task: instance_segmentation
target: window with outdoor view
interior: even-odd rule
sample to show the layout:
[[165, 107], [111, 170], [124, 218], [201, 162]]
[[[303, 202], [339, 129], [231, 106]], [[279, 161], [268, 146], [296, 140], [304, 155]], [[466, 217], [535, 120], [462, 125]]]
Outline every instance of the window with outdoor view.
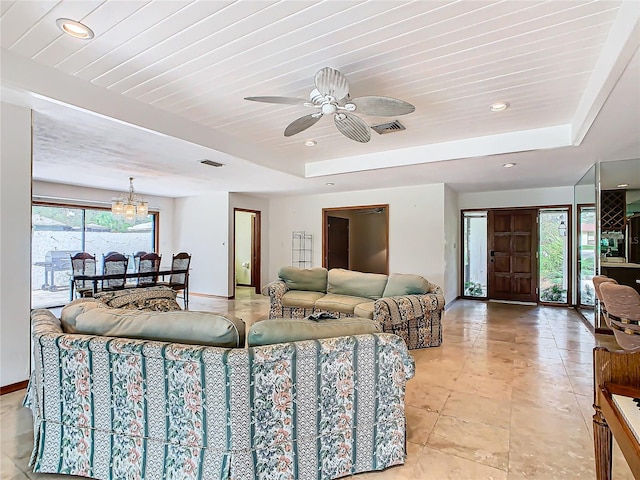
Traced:
[[487, 297], [487, 211], [468, 211], [463, 213], [463, 244], [464, 253], [463, 268], [464, 296], [477, 297]]
[[[104, 209], [34, 204], [32, 208], [32, 308], [42, 308], [66, 304], [69, 300], [69, 290], [72, 273], [70, 262], [71, 256], [79, 252], [85, 252], [95, 255], [98, 271], [102, 270], [102, 259], [104, 254], [115, 251], [131, 257], [138, 251], [153, 252], [155, 248], [156, 213], [129, 221], [113, 216], [110, 210]], [[132, 267], [134, 262], [131, 258], [129, 263]]]
[[567, 208], [559, 209], [541, 209], [539, 213], [539, 298], [542, 302], [567, 304], [568, 300], [568, 271], [569, 267], [568, 248], [568, 231], [569, 225]]

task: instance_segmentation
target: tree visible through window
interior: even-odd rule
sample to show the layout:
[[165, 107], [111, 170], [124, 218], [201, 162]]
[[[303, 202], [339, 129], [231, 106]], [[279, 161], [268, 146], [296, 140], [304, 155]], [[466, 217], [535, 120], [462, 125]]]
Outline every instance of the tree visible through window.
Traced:
[[[32, 212], [32, 308], [39, 308], [65, 304], [69, 299], [69, 286], [71, 277], [70, 256], [76, 253], [84, 251], [96, 256], [98, 271], [102, 269], [102, 256], [108, 252], [115, 251], [131, 256], [139, 251], [151, 252], [155, 250], [155, 213], [129, 222], [111, 215], [110, 210], [91, 208], [56, 206], [33, 204]], [[131, 259], [130, 266], [134, 263]]]
[[567, 303], [568, 265], [568, 209], [541, 209], [539, 215], [540, 242], [539, 247], [539, 296], [541, 301], [553, 303]]

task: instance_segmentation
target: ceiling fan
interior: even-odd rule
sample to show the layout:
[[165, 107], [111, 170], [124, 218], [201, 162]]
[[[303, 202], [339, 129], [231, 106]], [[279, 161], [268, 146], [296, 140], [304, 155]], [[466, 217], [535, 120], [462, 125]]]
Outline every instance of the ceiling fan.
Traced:
[[360, 118], [350, 112], [355, 112], [375, 116], [395, 116], [408, 114], [415, 111], [415, 107], [411, 104], [402, 100], [384, 96], [364, 96], [351, 99], [349, 92], [349, 87], [346, 77], [337, 70], [329, 67], [324, 67], [315, 74], [315, 89], [310, 93], [309, 100], [291, 97], [267, 96], [245, 97], [246, 100], [278, 104], [301, 105], [308, 107], [319, 109], [319, 111], [306, 115], [293, 121], [284, 131], [284, 136], [288, 137], [302, 132], [318, 122], [323, 115], [334, 114], [334, 121], [340, 133], [353, 140], [363, 143], [367, 142], [371, 139], [370, 127]]

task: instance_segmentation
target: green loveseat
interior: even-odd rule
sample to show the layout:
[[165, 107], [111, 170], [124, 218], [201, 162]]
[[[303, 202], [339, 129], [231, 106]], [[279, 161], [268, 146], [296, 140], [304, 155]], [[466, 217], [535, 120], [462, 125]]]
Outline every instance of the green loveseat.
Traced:
[[395, 334], [403, 338], [409, 349], [439, 346], [442, 340], [441, 327], [441, 317], [445, 302], [442, 289], [438, 285], [432, 284], [419, 275], [405, 274], [393, 274], [387, 275], [366, 273], [340, 269], [328, 270], [324, 268], [301, 269], [293, 267], [282, 267], [278, 273], [279, 279], [265, 286], [262, 293], [270, 297], [269, 318], [304, 318], [317, 312], [328, 312], [337, 317], [359, 317], [368, 318], [378, 323], [385, 332]]

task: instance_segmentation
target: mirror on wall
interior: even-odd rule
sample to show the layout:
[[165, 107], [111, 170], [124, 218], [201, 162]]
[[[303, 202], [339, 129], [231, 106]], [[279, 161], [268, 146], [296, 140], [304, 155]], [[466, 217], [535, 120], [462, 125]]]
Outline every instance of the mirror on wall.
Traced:
[[[618, 283], [630, 286], [640, 293], [640, 159], [600, 162], [599, 167], [599, 198], [600, 202], [599, 215], [600, 238], [599, 247], [600, 273], [615, 279]], [[599, 327], [607, 328], [604, 324]]]
[[588, 322], [595, 327], [595, 293], [593, 288], [592, 277], [596, 274], [597, 262], [596, 256], [597, 234], [596, 207], [597, 185], [596, 166], [594, 163], [574, 187], [574, 194], [576, 218], [576, 268], [575, 303], [579, 311]]

